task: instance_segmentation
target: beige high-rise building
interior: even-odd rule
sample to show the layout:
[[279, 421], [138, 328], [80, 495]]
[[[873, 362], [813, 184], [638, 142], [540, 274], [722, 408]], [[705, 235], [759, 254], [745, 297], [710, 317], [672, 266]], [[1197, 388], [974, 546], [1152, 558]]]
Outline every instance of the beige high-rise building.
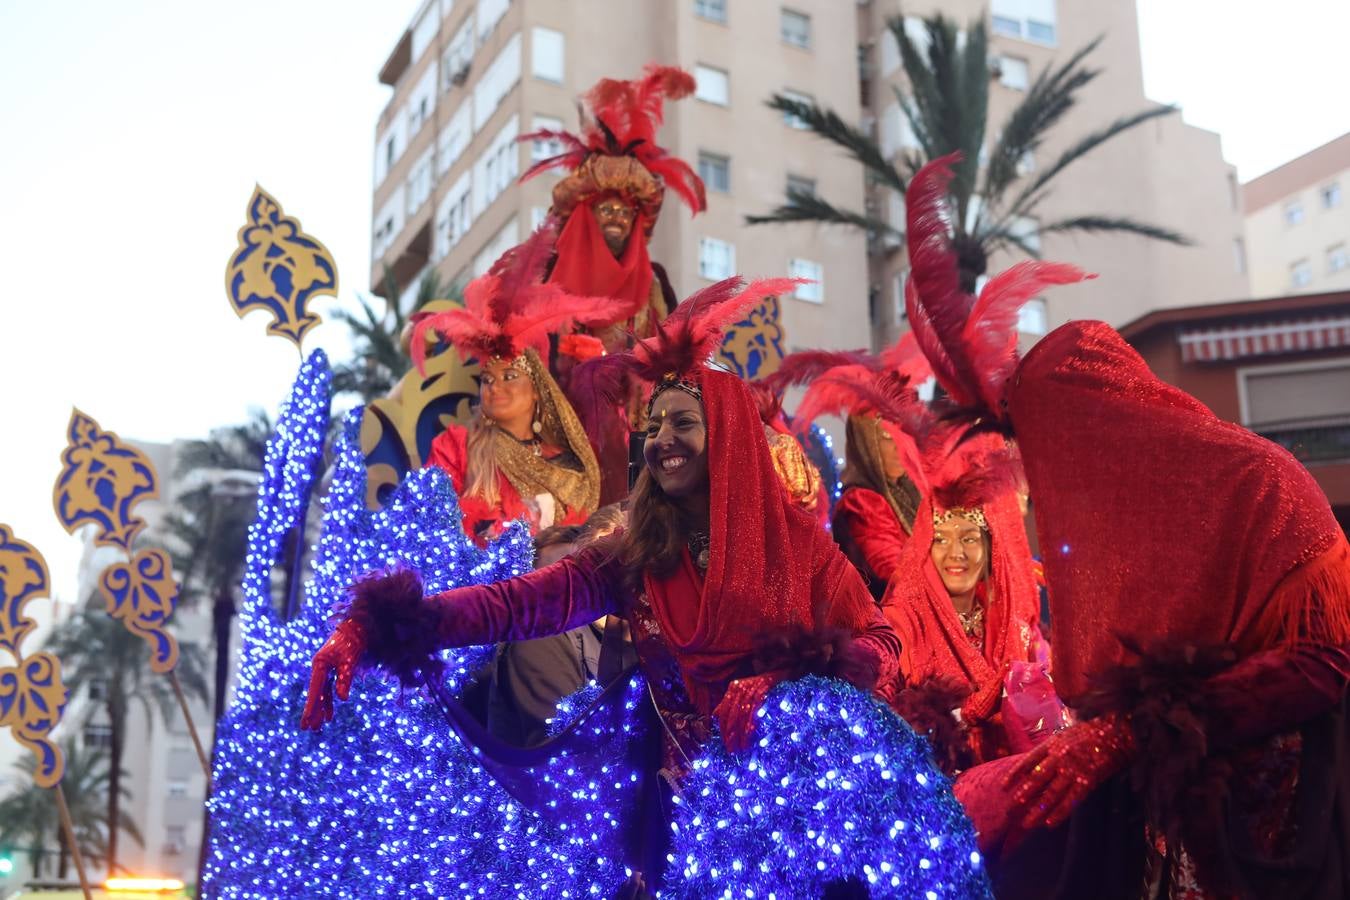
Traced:
[[[419, 275], [433, 266], [446, 280], [479, 274], [544, 217], [555, 175], [516, 185], [519, 173], [555, 148], [515, 144], [516, 136], [545, 126], [577, 129], [577, 97], [600, 77], [635, 77], [647, 61], [682, 65], [698, 77], [698, 96], [667, 105], [661, 144], [699, 169], [708, 185], [708, 211], [694, 218], [669, 194], [650, 249], [682, 297], [727, 274], [812, 276], [820, 283], [782, 302], [790, 346], [850, 347], [890, 340], [904, 327], [896, 287], [905, 259], [901, 246], [873, 246], [860, 231], [834, 225], [745, 226], [743, 218], [781, 205], [789, 180], [845, 208], [877, 207], [902, 216], [900, 198], [867, 196], [861, 166], [764, 105], [773, 92], [803, 95], [872, 130], [888, 152], [902, 152], [907, 138], [889, 86], [900, 78], [895, 42], [885, 35], [884, 21], [900, 12], [897, 0], [791, 0], [787, 5], [759, 0], [475, 0], [426, 0], [379, 74], [395, 91], [376, 128], [372, 288], [382, 293], [386, 266], [403, 292], [414, 291]], [[1153, 308], [1244, 297], [1247, 279], [1239, 267], [1242, 230], [1235, 171], [1223, 162], [1217, 136], [1188, 126], [1175, 116], [1143, 126], [1082, 160], [1060, 177], [1043, 211], [1051, 219], [1070, 214], [1127, 215], [1186, 232], [1199, 246], [1179, 249], [1132, 237], [1043, 237], [1043, 253], [1100, 272], [1101, 280], [1032, 302], [1023, 320], [1036, 333], [1070, 318], [1093, 316], [1122, 324]], [[1134, 4], [1073, 0], [992, 0], [956, 0], [939, 6], [959, 21], [990, 14], [993, 52], [1003, 59], [1002, 84], [991, 85], [991, 134], [1039, 69], [1106, 32], [1093, 63], [1105, 70], [1031, 164], [1044, 164], [1070, 141], [1145, 104]], [[912, 17], [940, 8], [935, 0], [912, 0], [904, 9]]]
[[1247, 248], [1253, 297], [1263, 297], [1350, 290], [1350, 207], [1345, 196], [1350, 190], [1350, 132], [1244, 184], [1243, 188]]

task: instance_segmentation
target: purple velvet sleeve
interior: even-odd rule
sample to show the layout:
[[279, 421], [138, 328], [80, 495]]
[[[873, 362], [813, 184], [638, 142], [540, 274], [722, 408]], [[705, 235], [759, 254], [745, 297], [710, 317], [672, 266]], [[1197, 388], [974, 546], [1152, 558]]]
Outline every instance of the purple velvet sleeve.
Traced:
[[623, 593], [620, 576], [621, 566], [606, 547], [597, 545], [543, 568], [518, 577], [491, 584], [453, 589], [427, 598], [428, 626], [434, 629], [440, 646], [452, 647], [541, 638], [567, 631], [621, 610]]
[[1204, 715], [1207, 735], [1211, 744], [1217, 747], [1240, 745], [1269, 735], [1282, 733], [1333, 708], [1343, 697], [1350, 681], [1350, 647], [1308, 644], [1285, 650], [1273, 650], [1254, 654], [1209, 679], [1205, 687]]

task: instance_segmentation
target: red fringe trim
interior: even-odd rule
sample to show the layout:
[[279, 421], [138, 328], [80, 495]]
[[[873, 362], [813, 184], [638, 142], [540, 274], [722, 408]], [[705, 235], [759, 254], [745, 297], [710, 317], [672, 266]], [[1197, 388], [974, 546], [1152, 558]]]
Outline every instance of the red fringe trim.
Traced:
[[1350, 545], [1343, 534], [1339, 534], [1330, 548], [1315, 558], [1291, 571], [1281, 580], [1272, 593], [1264, 613], [1253, 630], [1253, 640], [1243, 643], [1242, 649], [1248, 652], [1271, 648], [1288, 648], [1301, 643], [1321, 643], [1335, 645], [1350, 643]]

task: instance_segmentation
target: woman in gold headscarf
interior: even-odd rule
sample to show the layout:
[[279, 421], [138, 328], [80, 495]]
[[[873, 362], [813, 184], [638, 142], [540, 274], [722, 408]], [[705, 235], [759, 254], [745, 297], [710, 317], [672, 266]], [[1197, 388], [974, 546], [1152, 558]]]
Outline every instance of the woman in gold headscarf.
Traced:
[[530, 240], [504, 255], [489, 272], [465, 288], [465, 307], [421, 318], [412, 344], [420, 368], [427, 330], [434, 331], [457, 348], [463, 357], [475, 357], [481, 366], [480, 405], [469, 426], [451, 425], [433, 441], [427, 462], [449, 473], [460, 501], [465, 533], [481, 544], [496, 536], [511, 520], [526, 519], [532, 533], [557, 524], [580, 524], [599, 504], [600, 476], [595, 455], [576, 414], [540, 357], [550, 333], [606, 315], [614, 301], [609, 298], [576, 298], [555, 285], [540, 283], [555, 225], [547, 223]]
[[891, 430], [881, 419], [871, 415], [856, 414], [848, 416], [846, 430], [846, 466], [842, 476], [843, 491], [832, 518], [833, 535], [844, 553], [864, 577], [874, 598], [880, 601], [899, 562], [902, 550], [911, 533], [920, 497], [916, 485], [904, 472]]

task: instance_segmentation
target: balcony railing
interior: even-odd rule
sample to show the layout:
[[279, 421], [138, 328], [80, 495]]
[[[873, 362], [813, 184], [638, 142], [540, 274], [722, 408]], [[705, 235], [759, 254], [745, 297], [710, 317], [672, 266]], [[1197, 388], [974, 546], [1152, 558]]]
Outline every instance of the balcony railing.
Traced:
[[1350, 423], [1315, 427], [1291, 428], [1258, 428], [1257, 433], [1289, 450], [1303, 463], [1321, 463], [1337, 461], [1350, 462]]

